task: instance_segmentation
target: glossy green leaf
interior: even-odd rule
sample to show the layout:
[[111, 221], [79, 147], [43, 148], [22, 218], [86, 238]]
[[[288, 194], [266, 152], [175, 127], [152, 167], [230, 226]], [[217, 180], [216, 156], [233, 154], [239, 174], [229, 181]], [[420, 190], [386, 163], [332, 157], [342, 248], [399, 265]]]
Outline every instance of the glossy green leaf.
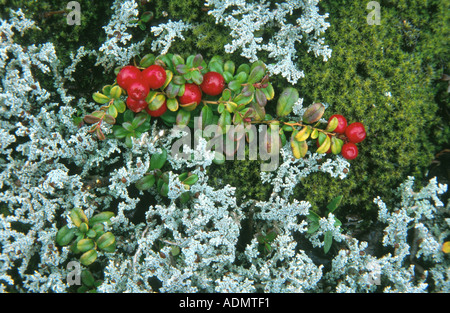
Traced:
[[278, 117], [282, 117], [286, 116], [291, 113], [294, 105], [297, 102], [299, 98], [299, 94], [297, 90], [296, 89], [292, 87], [287, 87], [289, 88], [284, 89], [280, 96], [278, 100], [276, 109], [276, 113]]
[[147, 190], [151, 188], [155, 184], [156, 180], [155, 176], [153, 175], [147, 175], [137, 181], [135, 185], [137, 189], [142, 190]]
[[259, 65], [258, 65], [251, 71], [248, 77], [248, 82], [249, 84], [253, 84], [260, 81], [265, 75], [265, 69], [263, 66]]
[[137, 114], [136, 115], [133, 120], [131, 124], [132, 124], [133, 129], [135, 129], [142, 125], [147, 119], [149, 115], [145, 113], [142, 112]]
[[113, 129], [113, 133], [116, 138], [121, 139], [125, 138], [126, 135], [129, 134], [129, 131], [122, 127], [117, 125]]
[[230, 73], [232, 75], [234, 75], [235, 69], [235, 63], [233, 61], [229, 60], [224, 63], [224, 71]]
[[96, 241], [98, 248], [104, 251], [109, 252], [113, 252], [110, 250], [114, 250], [116, 241], [115, 236], [110, 232], [106, 232], [97, 239]]
[[195, 184], [198, 180], [199, 179], [198, 175], [194, 174], [191, 175], [184, 180], [183, 183], [187, 185], [191, 185]]
[[124, 113], [126, 109], [126, 105], [124, 101], [120, 99], [115, 99], [117, 100], [114, 100], [113, 104], [115, 107], [118, 113]]
[[341, 139], [334, 136], [331, 139], [331, 151], [332, 153], [337, 155], [338, 154], [341, 152], [344, 141]]
[[122, 90], [123, 91], [121, 87], [117, 85], [115, 86], [113, 86], [110, 91], [110, 96], [115, 99], [119, 99], [122, 94]]
[[110, 100], [111, 99], [107, 96], [101, 93], [97, 92], [95, 92], [92, 97], [94, 101], [100, 104], [105, 104], [109, 102]]
[[77, 250], [81, 252], [85, 252], [91, 249], [95, 248], [95, 242], [91, 239], [82, 239], [77, 242]]
[[[148, 109], [154, 111], [154, 110], [158, 110], [163, 105], [166, 100], [166, 96], [163, 94], [157, 94], [154, 98], [148, 105]], [[177, 86], [176, 84], [175, 86]]]
[[113, 212], [109, 211], [104, 211], [99, 213], [98, 213], [91, 217], [89, 221], [89, 225], [92, 227], [97, 224], [101, 224], [107, 222], [105, 223], [110, 223], [110, 219], [116, 215]]
[[146, 68], [154, 64], [155, 60], [155, 55], [150, 53], [151, 54], [147, 54], [140, 60], [140, 64], [139, 65], [144, 68]]
[[339, 195], [332, 199], [332, 201], [327, 205], [328, 213], [333, 213], [337, 208], [340, 204], [341, 201], [343, 197], [343, 195]]
[[201, 72], [197, 70], [193, 70], [195, 71], [192, 71], [191, 78], [194, 83], [198, 85], [200, 85], [203, 81], [203, 76]]
[[56, 237], [56, 241], [58, 245], [63, 246], [65, 246], [69, 244], [74, 238], [76, 229], [74, 228], [70, 228], [66, 225], [65, 225], [59, 230], [58, 231]]
[[166, 105], [167, 103], [167, 107], [170, 111], [174, 111], [173, 112], [178, 110], [179, 106], [178, 100], [175, 98], [173, 99], [167, 99]]
[[197, 54], [194, 58], [192, 62], [192, 67], [197, 68], [200, 66], [201, 66], [202, 62], [203, 62], [203, 58], [201, 54]]
[[218, 73], [223, 74], [223, 64], [217, 61], [211, 61], [210, 63], [209, 61], [208, 67], [209, 71], [217, 72]]
[[81, 264], [88, 266], [92, 264], [96, 260], [98, 255], [96, 250], [92, 249], [88, 251], [87, 251], [81, 255], [80, 260]]
[[156, 153], [151, 156], [150, 163], [150, 170], [159, 169], [161, 169], [164, 165], [167, 159], [167, 151], [164, 149], [163, 148], [161, 153]]

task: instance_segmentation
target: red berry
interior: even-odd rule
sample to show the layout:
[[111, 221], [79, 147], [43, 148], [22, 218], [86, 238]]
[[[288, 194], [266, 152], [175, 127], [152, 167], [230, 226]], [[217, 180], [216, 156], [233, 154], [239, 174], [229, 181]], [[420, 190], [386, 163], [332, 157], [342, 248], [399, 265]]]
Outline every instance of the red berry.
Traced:
[[148, 106], [147, 102], [144, 100], [136, 100], [130, 97], [127, 97], [126, 103], [128, 108], [132, 111], [136, 113], [140, 112]]
[[129, 89], [128, 88], [131, 84], [132, 83], [140, 79], [141, 77], [141, 72], [138, 68], [134, 66], [129, 65], [124, 67], [123, 67], [118, 74], [116, 79], [119, 86], [125, 89]]
[[146, 108], [146, 112], [153, 117], [157, 117], [162, 115], [163, 114], [167, 111], [167, 105], [166, 100], [161, 107], [159, 109], [155, 110], [149, 110], [147, 106]]
[[156, 89], [161, 88], [164, 84], [166, 80], [166, 73], [165, 69], [161, 66], [157, 65], [152, 65], [142, 71], [142, 78], [145, 83], [147, 83], [150, 89]]
[[349, 125], [348, 126], [345, 131], [345, 134], [349, 141], [354, 143], [358, 143], [362, 141], [366, 138], [366, 133], [365, 128], [363, 124], [359, 122], [356, 122]]
[[191, 83], [186, 83], [185, 86], [185, 90], [184, 94], [180, 97], [179, 98], [179, 102], [182, 104], [187, 104], [195, 102], [197, 105], [201, 102], [202, 93], [198, 85]]
[[215, 96], [221, 94], [225, 86], [225, 82], [224, 78], [220, 73], [211, 71], [212, 72], [207, 72], [203, 77], [203, 81], [201, 85], [200, 84], [201, 89], [204, 93], [208, 95]]
[[130, 97], [136, 100], [144, 100], [147, 96], [149, 92], [149, 87], [141, 80], [137, 80], [131, 84], [127, 90], [129, 97]]
[[348, 160], [352, 160], [356, 158], [358, 154], [358, 150], [357, 146], [353, 143], [351, 142], [347, 142], [349, 143], [346, 143], [342, 146], [341, 153], [344, 158]]
[[328, 123], [335, 117], [338, 119], [338, 125], [334, 131], [332, 132], [338, 133], [344, 134], [342, 133], [344, 133], [346, 128], [347, 128], [347, 121], [345, 117], [341, 115], [337, 114], [336, 114], [334, 115], [333, 115], [329, 118]]

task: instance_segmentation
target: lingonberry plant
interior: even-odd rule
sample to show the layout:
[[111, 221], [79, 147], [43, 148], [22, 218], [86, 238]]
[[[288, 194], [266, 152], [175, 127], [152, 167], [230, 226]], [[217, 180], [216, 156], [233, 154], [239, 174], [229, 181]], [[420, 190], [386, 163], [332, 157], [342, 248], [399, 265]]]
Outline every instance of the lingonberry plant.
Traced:
[[193, 126], [193, 116], [201, 116], [203, 125], [218, 125], [226, 133], [227, 125], [241, 126], [244, 130], [252, 124], [265, 124], [271, 126], [279, 126], [280, 142], [284, 145], [289, 139], [293, 154], [297, 158], [303, 158], [309, 149], [308, 139], [314, 140], [317, 145], [317, 153], [327, 153], [340, 154], [350, 161], [358, 155], [356, 144], [365, 139], [366, 131], [362, 123], [356, 122], [348, 125], [345, 116], [334, 114], [328, 119], [325, 128], [319, 126], [326, 107], [321, 103], [315, 103], [308, 107], [300, 121], [288, 119], [299, 96], [298, 91], [292, 87], [285, 88], [281, 93], [274, 108], [266, 105], [275, 98], [275, 93], [264, 63], [258, 61], [252, 64], [242, 64], [238, 66], [230, 60], [225, 61], [217, 55], [207, 63], [200, 54], [187, 56], [186, 60], [178, 54], [164, 54], [156, 57], [152, 54], [147, 54], [140, 60], [139, 65], [128, 65], [116, 71], [116, 80], [112, 85], [108, 85], [93, 95], [94, 100], [104, 106], [84, 118], [85, 122], [92, 124], [91, 132], [95, 132], [100, 140], [106, 139], [100, 128], [103, 122], [113, 124], [114, 136], [125, 141], [129, 147], [132, 143], [131, 137], [137, 137], [150, 129], [150, 117], [160, 117], [166, 125]]

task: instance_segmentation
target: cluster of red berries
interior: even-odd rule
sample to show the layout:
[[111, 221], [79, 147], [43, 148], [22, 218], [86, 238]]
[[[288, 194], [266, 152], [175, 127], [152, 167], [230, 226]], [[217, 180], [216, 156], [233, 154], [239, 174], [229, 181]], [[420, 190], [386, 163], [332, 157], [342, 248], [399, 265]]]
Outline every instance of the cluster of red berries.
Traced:
[[[166, 100], [157, 110], [150, 110], [146, 101], [146, 98], [151, 90], [160, 89], [166, 83], [167, 75], [165, 69], [159, 65], [155, 64], [148, 67], [142, 71], [137, 67], [130, 65], [123, 67], [119, 72], [117, 76], [117, 81], [118, 85], [127, 91], [128, 96], [126, 102], [128, 108], [135, 113], [145, 110], [149, 114], [155, 117], [160, 116], [166, 112], [167, 108], [167, 104]], [[195, 103], [195, 107], [199, 104], [202, 98], [202, 92], [208, 95], [215, 96], [221, 94], [225, 86], [225, 82], [224, 78], [220, 73], [214, 72], [208, 72], [203, 75], [203, 82], [199, 85], [192, 83], [186, 83], [184, 93], [178, 99], [179, 104], [188, 104]]]
[[151, 116], [160, 116], [167, 110], [167, 106], [165, 102], [156, 110], [149, 110], [148, 104], [145, 100], [151, 89], [160, 89], [164, 84], [167, 76], [164, 68], [158, 65], [152, 65], [142, 71], [136, 67], [129, 64], [121, 69], [117, 76], [117, 81], [118, 85], [127, 91], [128, 96], [126, 102], [128, 108], [134, 112], [139, 112], [145, 109]]
[[358, 149], [356, 144], [362, 141], [366, 138], [366, 132], [365, 128], [363, 124], [359, 122], [355, 122], [347, 125], [347, 121], [345, 117], [339, 114], [335, 114], [330, 117], [328, 121], [329, 123], [335, 116], [338, 120], [338, 125], [333, 132], [345, 135], [345, 142], [342, 147], [341, 153], [344, 158], [350, 160], [355, 159], [358, 155]]

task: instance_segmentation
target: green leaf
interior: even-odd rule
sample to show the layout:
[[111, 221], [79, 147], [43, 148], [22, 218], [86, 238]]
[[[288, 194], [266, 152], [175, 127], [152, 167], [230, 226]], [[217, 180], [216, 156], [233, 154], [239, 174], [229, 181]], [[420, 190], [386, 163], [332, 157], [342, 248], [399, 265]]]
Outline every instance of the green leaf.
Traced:
[[308, 227], [307, 233], [309, 234], [313, 234], [314, 233], [320, 228], [320, 224], [318, 222], [314, 221], [310, 223]]
[[240, 91], [241, 87], [242, 87], [240, 82], [238, 80], [234, 80], [232, 81], [228, 84], [228, 88], [235, 92], [236, 92]]
[[324, 235], [324, 253], [326, 254], [330, 250], [333, 240], [333, 236], [331, 231], [327, 231]]
[[248, 77], [248, 73], [245, 72], [241, 72], [236, 75], [235, 76], [235, 81], [236, 79], [239, 83], [243, 84], [247, 82]]
[[130, 110], [126, 110], [123, 117], [124, 117], [124, 122], [131, 122], [134, 118], [134, 112], [133, 112]]
[[249, 84], [253, 84], [260, 81], [264, 76], [265, 74], [265, 69], [263, 66], [259, 65], [258, 65], [251, 71], [248, 78], [248, 82]]
[[128, 132], [133, 133], [134, 133], [134, 129], [132, 125], [132, 123], [128, 122], [124, 122], [122, 125], [122, 127], [128, 131]]
[[190, 112], [183, 109], [179, 109], [176, 118], [176, 125], [181, 126], [187, 126], [190, 120], [191, 114]]
[[151, 188], [154, 184], [156, 181], [156, 179], [154, 175], [147, 175], [137, 181], [135, 185], [137, 189], [142, 190], [147, 190]]
[[115, 99], [119, 99], [121, 95], [123, 90], [122, 89], [120, 86], [116, 85], [117, 86], [112, 87], [110, 91], [110, 96]]
[[95, 242], [91, 239], [82, 239], [77, 242], [77, 247], [78, 251], [83, 252], [85, 252], [89, 250], [94, 248], [95, 246]]
[[125, 138], [126, 135], [130, 132], [121, 126], [116, 125], [113, 129], [113, 133], [116, 138], [121, 139]]
[[327, 205], [328, 213], [332, 213], [336, 210], [340, 203], [343, 197], [343, 195], [339, 195], [332, 199], [332, 201]]
[[96, 250], [92, 249], [88, 251], [86, 251], [82, 256], [81, 254], [80, 261], [82, 265], [88, 266], [92, 264], [96, 260], [98, 255]]
[[96, 242], [99, 249], [100, 249], [107, 252], [112, 252], [111, 249], [113, 246], [115, 250], [115, 245], [116, 241], [115, 236], [110, 232], [106, 232], [98, 238]]
[[234, 75], [235, 69], [235, 63], [233, 61], [229, 60], [224, 63], [224, 71], [230, 73], [232, 75]]
[[210, 71], [216, 72], [218, 73], [223, 74], [223, 64], [217, 61], [211, 61], [208, 65], [209, 72]]
[[87, 287], [91, 288], [95, 286], [95, 280], [92, 274], [89, 270], [82, 270], [81, 273], [81, 278], [82, 284], [86, 286]]
[[147, 119], [149, 115], [145, 113], [138, 113], [133, 120], [131, 124], [132, 124], [132, 128], [135, 129], [137, 128], [144, 123]]
[[201, 54], [197, 54], [194, 58], [192, 62], [192, 67], [197, 68], [200, 66], [201, 66], [202, 62], [203, 62], [203, 58]]
[[164, 149], [162, 149], [162, 153], [158, 153], [154, 154], [151, 156], [150, 165], [150, 170], [159, 169], [161, 169], [164, 165], [167, 159], [167, 151]]
[[203, 76], [200, 71], [196, 70], [192, 71], [191, 77], [194, 83], [198, 85], [200, 85], [203, 81]]
[[65, 246], [69, 244], [73, 239], [74, 238], [76, 229], [74, 228], [70, 228], [66, 225], [65, 225], [59, 230], [58, 231], [56, 237], [56, 241], [58, 245], [63, 246]]
[[109, 114], [105, 114], [103, 119], [107, 124], [114, 125], [116, 121], [115, 118], [111, 113], [112, 113], [116, 115], [115, 116], [117, 116], [117, 111], [114, 106], [110, 106], [110, 110], [111, 108], [115, 108], [111, 111], [114, 111]]
[[236, 74], [238, 74], [242, 72], [246, 73], [248, 75], [250, 72], [250, 67], [249, 65], [244, 63], [245, 64], [241, 64], [236, 71]]
[[213, 122], [213, 114], [214, 116], [212, 109], [208, 106], [206, 105], [202, 108], [201, 113], [202, 128], [206, 127], [207, 125], [211, 125]]
[[100, 104], [105, 104], [109, 102], [110, 100], [110, 98], [102, 93], [97, 92], [92, 95], [94, 101]]
[[[163, 94], [157, 94], [154, 98], [148, 105], [148, 109], [154, 111], [154, 110], [158, 110], [163, 105], [166, 100], [166, 96]], [[179, 85], [175, 85], [173, 86], [177, 86]]]
[[153, 17], [153, 12], [149, 11], [146, 11], [141, 14], [140, 20], [145, 23], [149, 22]]
[[344, 141], [342, 139], [336, 138], [334, 135], [331, 139], [331, 152], [334, 154], [339, 154], [341, 152]]
[[89, 221], [89, 226], [93, 227], [93, 226], [97, 224], [110, 223], [110, 219], [115, 215], [113, 212], [109, 211], [103, 211], [91, 217]]
[[266, 236], [266, 242], [271, 242], [276, 238], [277, 234], [275, 231], [269, 231]]
[[276, 109], [276, 113], [278, 117], [282, 117], [286, 116], [291, 113], [294, 105], [297, 102], [299, 98], [299, 94], [297, 90], [296, 89], [292, 87], [287, 87], [289, 88], [284, 89], [280, 96], [278, 100]]
[[320, 220], [320, 216], [316, 213], [314, 211], [310, 211], [307, 217], [310, 220], [314, 222], [318, 222]]
[[146, 68], [154, 64], [155, 60], [155, 58], [154, 54], [153, 54], [149, 53], [151, 54], [147, 54], [140, 60], [140, 64], [139, 65], [144, 68]]
[[113, 104], [115, 107], [118, 113], [124, 113], [126, 109], [126, 105], [124, 101], [119, 99], [115, 99], [117, 100], [114, 100]]
[[178, 110], [179, 106], [178, 100], [176, 99], [167, 99], [167, 107], [170, 111], [174, 111], [173, 112]]
[[191, 185], [195, 184], [198, 180], [198, 175], [194, 174], [191, 175], [183, 181], [184, 184], [188, 185], [192, 186]]

